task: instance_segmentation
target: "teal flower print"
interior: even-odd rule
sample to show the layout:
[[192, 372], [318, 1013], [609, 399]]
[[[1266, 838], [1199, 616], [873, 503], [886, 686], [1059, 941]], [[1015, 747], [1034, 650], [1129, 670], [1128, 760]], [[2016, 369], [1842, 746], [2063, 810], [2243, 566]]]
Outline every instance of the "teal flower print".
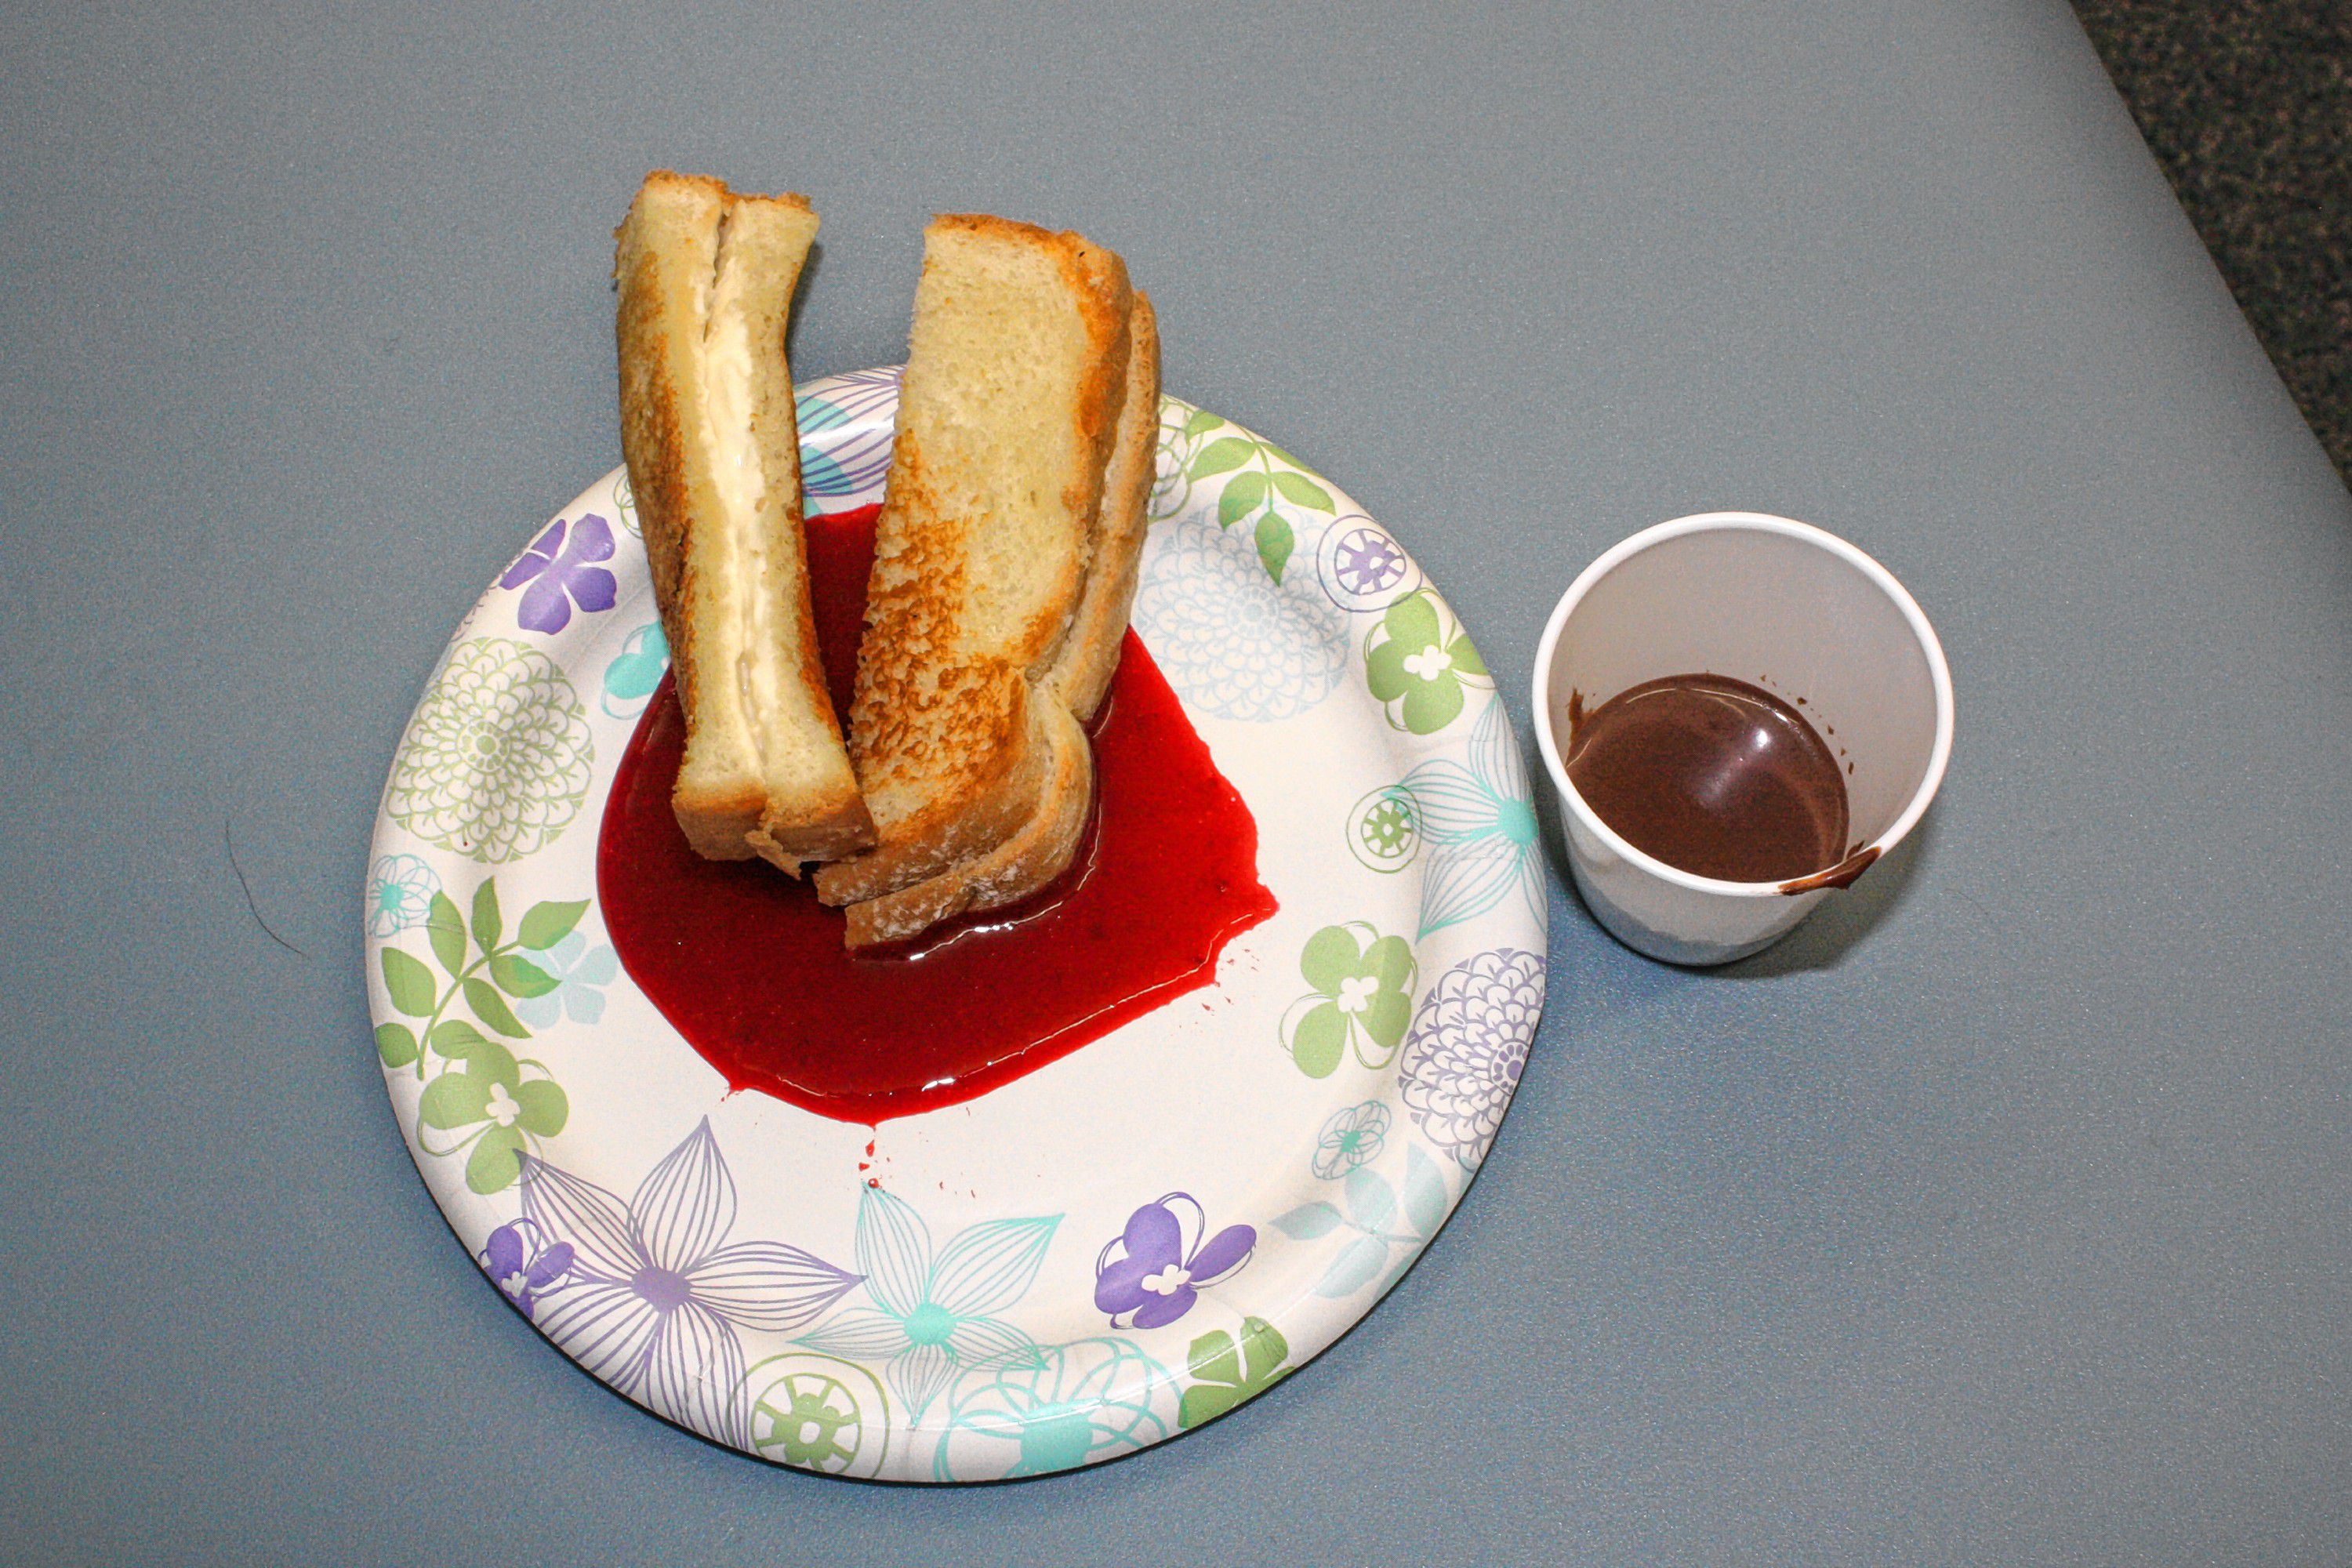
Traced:
[[1412, 799], [1419, 834], [1430, 858], [1424, 878], [1419, 936], [1479, 916], [1509, 900], [1517, 901], [1539, 924], [1545, 919], [1545, 892], [1537, 821], [1524, 766], [1503, 702], [1497, 696], [1483, 710], [1471, 735], [1468, 766], [1447, 758], [1425, 762], [1410, 772], [1398, 786]]
[[1027, 1360], [968, 1378], [957, 1389], [935, 1457], [934, 1476], [940, 1481], [1011, 1479], [1048, 1474], [1108, 1459], [1149, 1446], [1170, 1436], [1178, 1402], [1174, 1381], [1159, 1363], [1126, 1341], [1105, 1338], [1037, 1349]]
[[951, 1381], [970, 1370], [1034, 1361], [1038, 1349], [1028, 1334], [993, 1316], [1021, 1300], [1033, 1282], [1062, 1215], [982, 1222], [961, 1231], [934, 1253], [928, 1226], [907, 1201], [872, 1185], [862, 1188], [856, 1230], [856, 1261], [875, 1308], [845, 1310], [795, 1342], [810, 1349], [867, 1364], [887, 1359], [887, 1379], [911, 1420], [917, 1418]]
[[1318, 1179], [1335, 1180], [1380, 1156], [1392, 1117], [1386, 1104], [1379, 1100], [1369, 1100], [1334, 1113], [1322, 1126], [1311, 1168]]
[[[827, 395], [802, 394], [797, 399], [797, 424], [803, 441], [800, 457], [803, 494], [833, 511], [877, 499], [890, 462], [895, 429], [890, 414], [897, 403], [903, 367], [894, 366], [827, 377], [823, 384]], [[822, 432], [830, 432], [818, 446], [809, 442]]]
[[601, 1021], [605, 999], [601, 989], [616, 979], [620, 968], [614, 949], [600, 944], [593, 947], [577, 929], [558, 942], [535, 963], [556, 982], [554, 988], [536, 996], [518, 996], [511, 1005], [517, 1017], [534, 1031], [545, 1031], [565, 1017], [576, 1025], [593, 1026]]
[[1465, 685], [1491, 686], [1490, 675], [1467, 635], [1441, 610], [1437, 599], [1425, 590], [1411, 594], [1390, 607], [1366, 637], [1367, 685], [1376, 699], [1391, 709], [1391, 722], [1397, 727], [1423, 736], [1443, 730], [1459, 715], [1465, 705]]
[[628, 721], [642, 713], [669, 666], [669, 649], [661, 624], [657, 620], [641, 626], [625, 637], [620, 651], [605, 668], [600, 704], [607, 716]]
[[438, 877], [422, 858], [406, 853], [380, 857], [371, 868], [367, 899], [368, 935], [383, 938], [425, 923], [432, 896], [441, 889]]
[[1382, 1293], [1402, 1275], [1442, 1226], [1450, 1209], [1448, 1188], [1442, 1168], [1417, 1145], [1408, 1142], [1402, 1194], [1369, 1165], [1348, 1173], [1340, 1190], [1346, 1207], [1320, 1200], [1299, 1206], [1273, 1220], [1273, 1227], [1297, 1242], [1312, 1242], [1336, 1236], [1342, 1237], [1313, 1293], [1326, 1300], [1347, 1300], [1378, 1280]]

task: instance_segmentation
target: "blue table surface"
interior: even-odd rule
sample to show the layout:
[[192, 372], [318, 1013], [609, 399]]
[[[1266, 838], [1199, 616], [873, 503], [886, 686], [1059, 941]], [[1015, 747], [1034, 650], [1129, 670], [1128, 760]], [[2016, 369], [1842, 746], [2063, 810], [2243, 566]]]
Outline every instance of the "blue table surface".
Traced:
[[[2340, 1563], [2352, 1538], [2351, 793], [2352, 500], [2296, 416], [2061, 0], [1689, 0], [1496, 6], [596, 5], [234, 4], [17, 7], [0, 20], [0, 1559], [16, 1563], [1908, 1562]], [[663, 1426], [573, 1370], [501, 1303], [445, 1228], [403, 1151], [367, 1037], [357, 907], [378, 791], [403, 720], [458, 615], [537, 524], [615, 460], [608, 237], [641, 174], [661, 163], [812, 195], [826, 224], [793, 354], [806, 375], [898, 359], [925, 215], [975, 208], [1080, 228], [1119, 248], [1160, 307], [1170, 389], [1265, 432], [1345, 486], [1407, 542], [1475, 630], [1519, 718], [1543, 616], [1584, 562], [1640, 525], [1723, 506], [1801, 516], [1856, 540], [1904, 577], [1939, 625], [1958, 681], [1960, 742], [1940, 803], [1905, 849], [1778, 950], [1722, 973], [1673, 972], [1619, 950], [1556, 890], [1550, 1009], [1502, 1140], [1455, 1226], [1356, 1332], [1267, 1396], [1193, 1436], [1096, 1472], [969, 1492], [858, 1487], [762, 1467]]]

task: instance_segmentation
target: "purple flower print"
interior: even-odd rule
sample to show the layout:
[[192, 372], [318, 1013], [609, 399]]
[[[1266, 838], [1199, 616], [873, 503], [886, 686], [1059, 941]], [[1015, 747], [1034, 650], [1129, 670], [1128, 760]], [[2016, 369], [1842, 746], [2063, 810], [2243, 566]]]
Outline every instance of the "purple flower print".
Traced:
[[593, 563], [611, 559], [615, 548], [610, 525], [601, 517], [590, 513], [571, 526], [560, 518], [552, 522], [499, 581], [503, 589], [525, 587], [516, 618], [522, 628], [551, 635], [562, 630], [571, 619], [574, 601], [583, 612], [609, 611], [615, 603], [617, 583], [612, 572]]
[[1256, 1234], [1249, 1225], [1231, 1226], [1202, 1242], [1205, 1226], [1202, 1208], [1190, 1194], [1174, 1192], [1133, 1212], [1121, 1237], [1108, 1244], [1097, 1258], [1097, 1307], [1110, 1315], [1113, 1327], [1155, 1329], [1179, 1321], [1192, 1307], [1200, 1289], [1230, 1278], [1250, 1261]]
[[1545, 996], [1545, 960], [1540, 954], [1502, 948], [1454, 964], [1425, 995], [1403, 1048], [1399, 1073], [1400, 1095], [1411, 1118], [1444, 1154], [1451, 1155], [1464, 1171], [1475, 1173], [1486, 1156], [1523, 1071]]
[[630, 1201], [530, 1155], [522, 1158], [522, 1203], [527, 1219], [574, 1247], [570, 1278], [546, 1289], [534, 1319], [540, 1329], [593, 1376], [671, 1421], [739, 1449], [750, 1446], [748, 1407], [739, 1388], [746, 1370], [739, 1329], [789, 1334], [818, 1317], [861, 1279], [794, 1247], [768, 1242], [729, 1242], [737, 1212], [737, 1191], [706, 1120], [646, 1176]]
[[500, 1289], [527, 1318], [534, 1318], [537, 1295], [560, 1282], [572, 1268], [575, 1249], [568, 1243], [547, 1245], [541, 1229], [530, 1219], [520, 1219], [494, 1229], [477, 1260]]
[[1406, 563], [1402, 554], [1387, 537], [1370, 528], [1359, 527], [1341, 539], [1337, 553], [1337, 574], [1342, 587], [1351, 594], [1367, 597], [1394, 584], [1404, 574]]

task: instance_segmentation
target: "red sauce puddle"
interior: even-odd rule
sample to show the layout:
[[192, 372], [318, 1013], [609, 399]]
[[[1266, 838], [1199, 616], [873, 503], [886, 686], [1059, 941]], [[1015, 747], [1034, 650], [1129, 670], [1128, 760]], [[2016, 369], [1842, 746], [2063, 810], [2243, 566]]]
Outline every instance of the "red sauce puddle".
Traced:
[[[853, 958], [843, 944], [844, 916], [761, 861], [707, 862], [688, 847], [668, 805], [685, 736], [672, 682], [665, 677], [622, 759], [601, 830], [597, 875], [605, 926], [633, 981], [733, 1089], [753, 1089], [829, 1118], [868, 1124], [961, 1102], [1030, 1073], [1183, 994], [1212, 984], [1222, 947], [1277, 909], [1256, 872], [1256, 824], [1240, 796], [1220, 773], [1150, 655], [1130, 632], [1107, 702], [1093, 729], [1098, 802], [1085, 844], [1063, 878], [1022, 904], [947, 923], [900, 949]], [[808, 520], [807, 533], [818, 633], [838, 709], [845, 713], [878, 508]]]

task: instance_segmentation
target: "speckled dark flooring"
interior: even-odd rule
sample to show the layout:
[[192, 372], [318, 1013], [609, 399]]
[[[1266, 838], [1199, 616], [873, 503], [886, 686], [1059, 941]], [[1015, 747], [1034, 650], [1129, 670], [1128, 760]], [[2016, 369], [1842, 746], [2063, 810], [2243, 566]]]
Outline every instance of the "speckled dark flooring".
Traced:
[[2352, 0], [2073, 0], [2086, 30], [2246, 316], [2338, 469], [2352, 483]]

